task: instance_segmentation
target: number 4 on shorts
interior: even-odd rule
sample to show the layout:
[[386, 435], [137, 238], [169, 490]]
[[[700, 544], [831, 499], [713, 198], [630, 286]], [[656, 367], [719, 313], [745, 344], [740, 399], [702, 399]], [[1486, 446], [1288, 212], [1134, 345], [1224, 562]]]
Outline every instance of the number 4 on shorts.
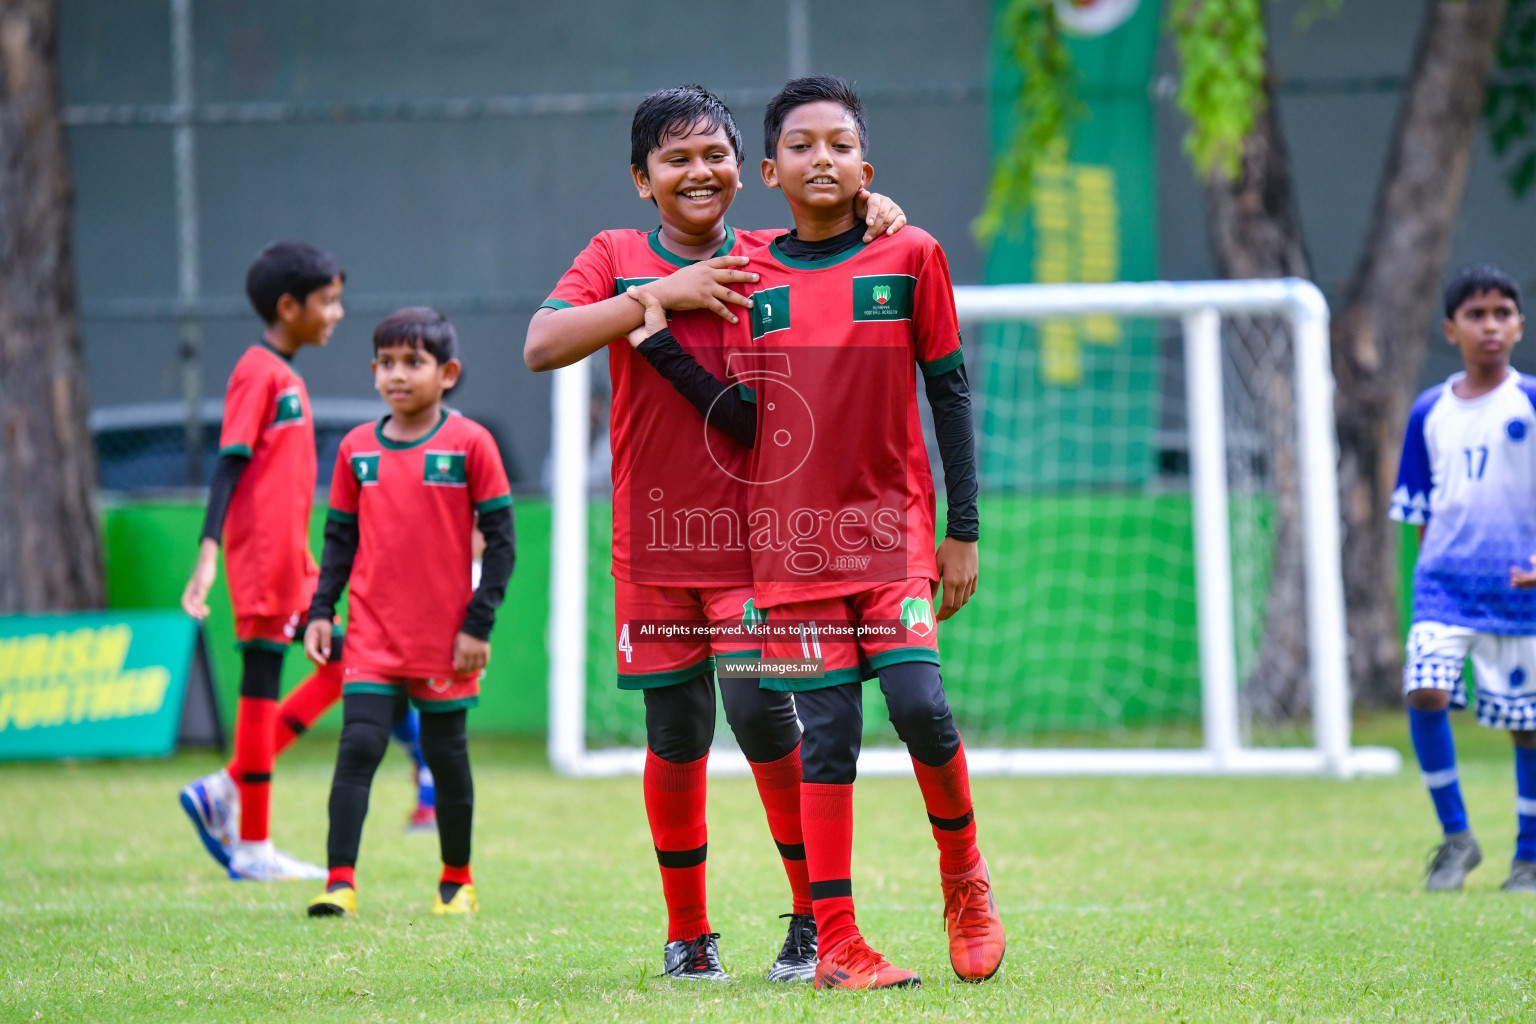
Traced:
[[632, 658], [633, 646], [630, 641], [630, 628], [628, 623], [624, 623], [621, 629], [618, 645], [618, 650], [624, 653], [625, 663], [632, 663]]

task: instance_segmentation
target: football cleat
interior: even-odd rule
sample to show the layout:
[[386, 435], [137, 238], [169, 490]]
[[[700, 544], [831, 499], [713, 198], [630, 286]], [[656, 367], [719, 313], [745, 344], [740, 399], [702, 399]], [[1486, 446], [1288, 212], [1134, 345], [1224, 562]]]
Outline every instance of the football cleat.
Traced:
[[705, 933], [691, 940], [673, 940], [665, 944], [663, 977], [681, 980], [714, 981], [725, 982], [730, 980], [720, 961], [718, 949], [719, 933]]
[[327, 891], [309, 901], [306, 914], [311, 917], [340, 916], [353, 916], [357, 914], [356, 892], [354, 888], [343, 883], [337, 883]]
[[231, 879], [257, 881], [306, 880], [325, 880], [329, 873], [323, 868], [296, 859], [278, 851], [269, 838], [263, 841], [237, 842], [232, 849], [228, 871]]
[[224, 868], [229, 868], [232, 844], [238, 837], [238, 791], [222, 768], [220, 771], [195, 780], [180, 790], [179, 801], [208, 853]]
[[1461, 832], [1445, 836], [1444, 841], [1432, 851], [1427, 865], [1425, 886], [1428, 891], [1456, 891], [1462, 888], [1467, 874], [1481, 863], [1481, 851], [1470, 829]]
[[1519, 893], [1536, 893], [1536, 862], [1514, 859], [1511, 863], [1510, 873], [1500, 888], [1505, 891]]
[[814, 988], [819, 989], [873, 989], [915, 987], [920, 986], [922, 980], [915, 972], [895, 967], [868, 946], [862, 936], [856, 936], [831, 953], [822, 955], [815, 972]]
[[814, 916], [807, 914], [787, 914], [780, 917], [790, 917], [788, 933], [780, 953], [768, 970], [767, 981], [774, 982], [810, 981], [814, 979], [817, 963], [817, 932]]
[[435, 807], [430, 805], [418, 804], [408, 820], [406, 827], [406, 832], [431, 832], [436, 831], [437, 824], [436, 820]]
[[433, 915], [462, 915], [479, 911], [480, 907], [472, 883], [467, 883], [459, 886], [457, 890], [447, 902], [443, 900], [441, 890], [436, 894], [432, 911]]
[[1004, 930], [990, 887], [989, 876], [985, 860], [981, 858], [971, 871], [958, 875], [941, 874], [944, 902], [943, 914], [949, 941], [951, 964], [961, 980], [978, 982], [993, 977], [1002, 962], [1006, 945]]

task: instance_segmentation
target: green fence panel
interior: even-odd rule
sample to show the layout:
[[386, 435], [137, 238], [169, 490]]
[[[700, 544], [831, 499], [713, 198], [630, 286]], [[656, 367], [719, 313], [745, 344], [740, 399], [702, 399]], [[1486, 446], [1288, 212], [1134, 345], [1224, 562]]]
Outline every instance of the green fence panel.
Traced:
[[[542, 735], [547, 721], [547, 656], [545, 648], [548, 602], [550, 508], [544, 500], [521, 500], [515, 509], [518, 547], [517, 565], [492, 637], [493, 656], [483, 680], [481, 704], [469, 718], [472, 731]], [[204, 506], [188, 500], [114, 503], [104, 509], [109, 605], [113, 609], [175, 609], [195, 559]], [[208, 601], [211, 613], [205, 623], [205, 633], [222, 715], [227, 727], [232, 725], [241, 667], [227, 590], [222, 574]], [[283, 674], [285, 692], [307, 676], [311, 666], [298, 649], [290, 651]], [[324, 506], [318, 504], [311, 522], [311, 547], [317, 553], [322, 545]], [[317, 728], [339, 729], [339, 707], [324, 718]]]

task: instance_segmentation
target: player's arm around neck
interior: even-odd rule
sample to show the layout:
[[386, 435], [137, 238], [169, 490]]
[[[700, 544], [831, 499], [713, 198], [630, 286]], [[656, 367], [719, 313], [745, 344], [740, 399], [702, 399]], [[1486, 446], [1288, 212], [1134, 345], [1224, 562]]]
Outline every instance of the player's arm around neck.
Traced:
[[[594, 303], [559, 309], [540, 308], [532, 318], [525, 341], [525, 361], [531, 370], [541, 372], [573, 364], [644, 324], [644, 309], [640, 302], [625, 294]], [[729, 307], [751, 308], [751, 299], [729, 288], [730, 283], [756, 283], [759, 275], [735, 269], [749, 262], [745, 256], [724, 256], [697, 262], [641, 287], [667, 310], [709, 309], [733, 324], [738, 319]]]

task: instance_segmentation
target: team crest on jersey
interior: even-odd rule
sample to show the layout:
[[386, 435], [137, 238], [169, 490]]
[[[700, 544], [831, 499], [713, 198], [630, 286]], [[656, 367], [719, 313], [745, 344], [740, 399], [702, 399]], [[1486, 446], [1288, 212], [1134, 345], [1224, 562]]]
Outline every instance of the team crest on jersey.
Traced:
[[766, 614], [755, 607], [755, 599], [749, 598], [743, 604], [742, 626], [748, 632], [754, 634], [759, 633], [766, 622]]
[[1522, 419], [1517, 418], [1511, 420], [1506, 424], [1505, 433], [1512, 442], [1519, 443], [1525, 440], [1529, 432], [1528, 424]]
[[377, 484], [379, 471], [380, 452], [354, 454], [349, 457], [350, 466], [357, 482], [360, 486], [373, 486]]
[[302, 424], [304, 420], [302, 401], [299, 386], [293, 386], [278, 393], [276, 400], [276, 409], [274, 418], [271, 425], [275, 428], [292, 426]]
[[926, 636], [934, 630], [934, 621], [931, 604], [927, 599], [914, 597], [903, 599], [901, 606], [901, 621], [909, 631], [921, 637]]
[[884, 320], [910, 320], [912, 315], [912, 299], [915, 283], [915, 277], [902, 274], [885, 274], [853, 277], [854, 321]]
[[788, 285], [759, 290], [752, 295], [753, 305], [750, 311], [752, 334], [754, 340], [774, 332], [790, 328], [790, 291]]
[[450, 486], [467, 486], [467, 479], [465, 463], [467, 453], [429, 450], [425, 452], [423, 479], [423, 483], [431, 485]]

